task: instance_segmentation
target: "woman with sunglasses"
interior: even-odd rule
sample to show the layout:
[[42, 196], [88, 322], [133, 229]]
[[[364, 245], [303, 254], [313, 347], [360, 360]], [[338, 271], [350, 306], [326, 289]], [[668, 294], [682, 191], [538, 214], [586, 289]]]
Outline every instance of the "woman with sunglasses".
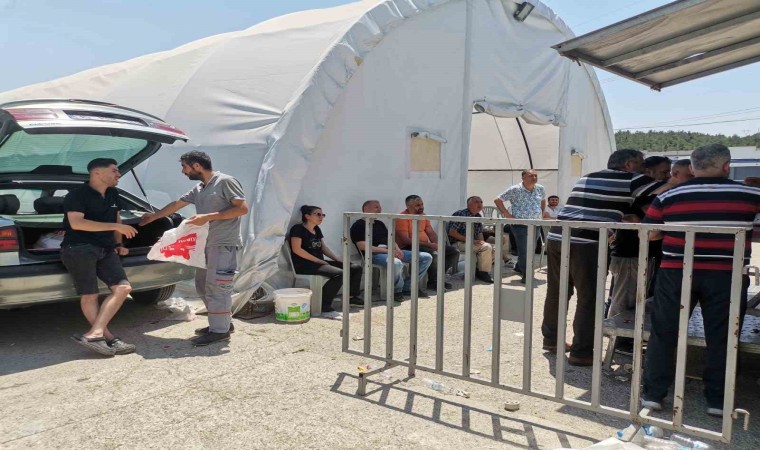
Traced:
[[[334, 298], [343, 284], [343, 261], [331, 251], [324, 241], [322, 232], [319, 226], [324, 220], [325, 215], [319, 207], [310, 205], [303, 205], [300, 209], [302, 217], [302, 223], [296, 224], [291, 228], [289, 235], [293, 264], [296, 274], [321, 275], [330, 279], [323, 285], [322, 298], [322, 313], [335, 313], [332, 303]], [[359, 264], [350, 264], [350, 305], [363, 305], [364, 301], [357, 296], [360, 288], [362, 269]], [[325, 260], [326, 255], [331, 261]]]

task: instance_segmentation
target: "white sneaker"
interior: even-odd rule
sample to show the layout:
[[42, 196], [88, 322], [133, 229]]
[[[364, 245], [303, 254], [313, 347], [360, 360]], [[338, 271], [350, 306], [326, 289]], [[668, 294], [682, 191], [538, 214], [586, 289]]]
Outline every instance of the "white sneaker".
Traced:
[[335, 320], [342, 320], [343, 317], [341, 312], [337, 311], [333, 311], [329, 312], [325, 312], [320, 315], [321, 318], [323, 318]]
[[721, 417], [723, 416], [723, 409], [721, 408], [712, 408], [708, 407], [706, 411], [707, 414], [712, 416]]
[[662, 406], [661, 402], [659, 402], [641, 399], [641, 405], [643, 408], [647, 408], [655, 411], [659, 411], [662, 410]]

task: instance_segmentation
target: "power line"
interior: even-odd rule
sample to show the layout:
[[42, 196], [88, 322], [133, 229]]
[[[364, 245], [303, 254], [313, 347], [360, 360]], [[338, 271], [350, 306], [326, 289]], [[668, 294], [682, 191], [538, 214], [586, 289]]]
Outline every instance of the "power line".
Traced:
[[747, 121], [760, 120], [760, 117], [751, 118], [734, 120], [716, 121], [712, 122], [694, 123], [679, 124], [669, 125], [651, 126], [637, 127], [617, 128], [616, 131], [629, 130], [642, 129], [661, 128], [678, 127], [682, 127], [702, 125], [706, 125], [722, 123], [743, 122]]
[[678, 119], [655, 122], [654, 124], [647, 126], [640, 126], [643, 128], [650, 128], [654, 126], [667, 125], [677, 123], [684, 121], [702, 119], [715, 118], [724, 116], [739, 115], [753, 113], [760, 110], [760, 107], [753, 107], [749, 108], [718, 113], [700, 116], [683, 117]]

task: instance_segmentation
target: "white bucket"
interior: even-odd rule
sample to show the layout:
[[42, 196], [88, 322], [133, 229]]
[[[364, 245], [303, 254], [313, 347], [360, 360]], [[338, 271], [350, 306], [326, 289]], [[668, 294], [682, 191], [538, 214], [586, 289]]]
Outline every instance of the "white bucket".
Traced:
[[303, 323], [308, 321], [310, 317], [310, 301], [312, 293], [310, 289], [294, 288], [274, 290], [275, 319], [280, 322], [289, 323]]

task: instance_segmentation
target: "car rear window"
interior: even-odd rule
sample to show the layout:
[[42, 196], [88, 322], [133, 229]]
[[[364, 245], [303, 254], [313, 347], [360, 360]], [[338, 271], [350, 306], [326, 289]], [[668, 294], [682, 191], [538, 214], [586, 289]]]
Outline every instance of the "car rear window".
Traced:
[[121, 137], [94, 135], [68, 134], [31, 134], [22, 131], [12, 134], [0, 147], [0, 173], [29, 173], [41, 166], [70, 166], [73, 174], [87, 174], [86, 166], [92, 159], [102, 157], [115, 159], [119, 165], [133, 157], [148, 145], [148, 141], [140, 139]]

